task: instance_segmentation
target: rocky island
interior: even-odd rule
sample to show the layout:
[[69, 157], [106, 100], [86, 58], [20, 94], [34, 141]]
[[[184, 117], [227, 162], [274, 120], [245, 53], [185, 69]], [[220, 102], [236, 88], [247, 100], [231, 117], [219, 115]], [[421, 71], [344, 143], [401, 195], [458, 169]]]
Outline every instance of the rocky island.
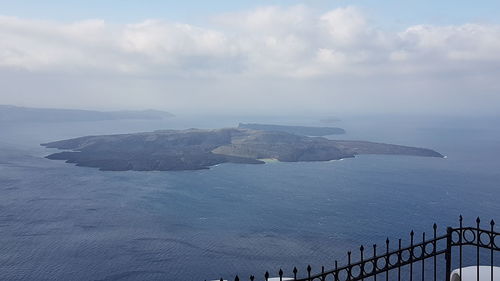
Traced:
[[284, 162], [313, 161], [327, 161], [353, 157], [359, 154], [385, 154], [408, 155], [431, 157], [444, 157], [439, 153], [430, 149], [361, 141], [331, 140], [321, 137], [308, 137], [285, 132], [256, 130], [237, 128], [208, 130], [193, 129], [185, 130], [166, 130], [143, 133], [95, 136], [89, 136], [41, 144], [46, 147], [69, 150], [48, 155], [47, 159], [64, 160], [68, 163], [74, 163], [78, 166], [93, 167], [108, 171], [123, 171], [127, 170], [144, 171], [192, 170], [205, 169], [220, 163], [232, 163], [263, 164], [262, 159], [274, 159]]

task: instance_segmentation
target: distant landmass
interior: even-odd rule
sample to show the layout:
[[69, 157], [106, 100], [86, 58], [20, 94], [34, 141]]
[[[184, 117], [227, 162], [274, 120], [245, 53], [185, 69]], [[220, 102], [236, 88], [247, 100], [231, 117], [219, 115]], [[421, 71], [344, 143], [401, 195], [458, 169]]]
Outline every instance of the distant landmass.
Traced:
[[341, 128], [331, 127], [321, 127], [299, 126], [272, 125], [268, 124], [248, 124], [240, 123], [238, 127], [242, 129], [247, 129], [267, 131], [277, 131], [306, 136], [323, 136], [341, 134], [346, 134], [345, 130]]
[[334, 123], [340, 122], [341, 120], [340, 118], [334, 117], [328, 117], [321, 119], [320, 122], [323, 123], [329, 124]]
[[385, 154], [408, 155], [432, 157], [444, 157], [439, 153], [429, 149], [362, 141], [341, 141], [331, 140], [321, 137], [310, 137], [297, 135], [285, 132], [256, 130], [237, 128], [225, 128], [227, 129], [204, 130], [197, 129], [181, 130], [167, 130], [143, 133], [95, 136], [89, 136], [41, 144], [46, 147], [62, 149], [67, 151], [51, 154], [47, 158], [57, 160], [65, 160], [69, 163], [75, 163], [79, 166], [93, 167], [109, 171], [123, 171], [127, 170], [146, 171], [191, 170], [206, 169], [214, 165], [227, 162], [232, 163], [262, 164], [264, 159], [274, 159], [284, 162], [313, 161], [327, 161], [353, 157], [359, 154]]
[[174, 115], [168, 112], [154, 110], [132, 111], [98, 111], [84, 110], [62, 109], [36, 108], [22, 107], [7, 105], [0, 105], [0, 122], [60, 122], [83, 121], [98, 121], [109, 120], [132, 119], [145, 119], [149, 120], [158, 119], [163, 119], [173, 117]]

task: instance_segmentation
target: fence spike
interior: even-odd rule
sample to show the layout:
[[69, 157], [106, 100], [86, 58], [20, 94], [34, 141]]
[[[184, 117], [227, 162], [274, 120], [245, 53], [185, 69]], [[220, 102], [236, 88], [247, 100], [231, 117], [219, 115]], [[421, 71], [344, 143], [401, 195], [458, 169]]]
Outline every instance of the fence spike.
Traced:
[[492, 219], [490, 223], [491, 226], [494, 226], [495, 225], [495, 221]]
[[280, 269], [278, 273], [281, 279], [282, 275], [283, 277], [283, 272], [281, 268]]
[[434, 232], [437, 228], [437, 224], [435, 223], [434, 222], [433, 226]]
[[461, 215], [460, 214], [459, 219], [460, 222], [463, 221], [463, 216]]
[[307, 267], [307, 271], [310, 272], [311, 272], [312, 268], [311, 265], [308, 265]]
[[239, 281], [239, 279], [238, 275], [236, 275], [234, 281]]
[[295, 266], [293, 270], [294, 276], [294, 280], [298, 279], [297, 278], [297, 273], [298, 271], [296, 267]]
[[480, 217], [477, 217], [476, 222], [478, 224], [479, 224], [481, 220], [480, 221]]
[[252, 281], [254, 281], [255, 277], [252, 275], [251, 274], [250, 279]]
[[414, 236], [414, 231], [412, 230], [411, 229], [410, 236]]
[[267, 270], [264, 276], [266, 281], [269, 279], [269, 273]]
[[221, 276], [220, 281], [224, 281], [222, 277]]
[[360, 251], [363, 252], [364, 250], [364, 246], [362, 244], [360, 247]]

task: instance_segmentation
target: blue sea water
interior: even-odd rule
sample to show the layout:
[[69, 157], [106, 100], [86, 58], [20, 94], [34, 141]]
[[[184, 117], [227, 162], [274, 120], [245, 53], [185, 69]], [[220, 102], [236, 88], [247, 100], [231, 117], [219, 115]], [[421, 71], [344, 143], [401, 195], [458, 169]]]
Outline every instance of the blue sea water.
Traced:
[[[304, 268], [310, 263], [316, 271], [321, 264], [329, 268], [335, 259], [344, 262], [347, 250], [375, 243], [384, 244], [385, 239], [407, 238], [410, 230], [431, 232], [434, 221], [444, 230], [444, 226], [455, 225], [461, 213], [471, 225], [477, 215], [486, 220], [500, 218], [500, 131], [498, 119], [437, 118], [397, 117], [386, 116], [375, 118], [349, 118], [335, 125], [345, 128], [349, 133], [337, 138], [370, 140], [432, 148], [446, 155], [447, 159], [400, 156], [366, 155], [340, 161], [299, 163], [272, 163], [261, 165], [221, 164], [208, 170], [167, 172], [106, 172], [42, 158], [55, 150], [40, 147], [40, 143], [91, 134], [121, 133], [173, 128], [234, 126], [240, 121], [255, 121], [235, 118], [189, 119], [176, 118], [166, 121], [122, 121], [0, 124], [0, 280], [205, 280], [257, 274], [282, 268], [289, 272], [293, 266]], [[295, 118], [293, 124], [320, 125], [316, 120]]]

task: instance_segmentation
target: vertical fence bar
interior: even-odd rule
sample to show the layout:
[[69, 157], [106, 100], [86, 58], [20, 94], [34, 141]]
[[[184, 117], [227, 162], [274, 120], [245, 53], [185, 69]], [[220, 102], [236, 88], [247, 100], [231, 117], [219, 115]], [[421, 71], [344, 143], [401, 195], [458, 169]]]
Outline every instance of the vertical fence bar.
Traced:
[[294, 280], [297, 280], [297, 273], [298, 271], [296, 267], [295, 266], [293, 270], [294, 276]]
[[425, 250], [426, 246], [425, 241], [425, 232], [423, 232], [422, 239], [422, 249], [421, 256], [422, 254], [421, 267], [421, 281], [424, 281], [425, 271]]
[[401, 279], [401, 264], [402, 260], [401, 247], [401, 239], [399, 239], [398, 242], [398, 281], [402, 280]]
[[413, 279], [413, 258], [414, 250], [413, 246], [414, 242], [414, 233], [413, 229], [410, 233], [410, 255], [409, 259], [410, 263], [410, 279], [408, 280], [412, 281]]
[[460, 215], [459, 220], [460, 225], [460, 229], [459, 234], [460, 234], [459, 241], [459, 273], [462, 278], [462, 261], [463, 257], [462, 250], [463, 244], [462, 246], [463, 240], [462, 242], [463, 236], [463, 219], [462, 215]]
[[451, 242], [452, 228], [450, 227], [447, 228], [446, 241], [446, 250], [445, 254], [446, 264], [446, 268], [445, 272], [446, 276], [445, 279], [446, 281], [450, 281], [451, 269]]
[[491, 277], [491, 281], [493, 281], [494, 275], [493, 265], [494, 261], [494, 249], [495, 243], [494, 245], [495, 240], [494, 227], [495, 223], [494, 220], [491, 220], [490, 224], [491, 228], [490, 241], [489, 247], [490, 245], [490, 265]]
[[339, 275], [338, 266], [338, 262], [339, 261], [335, 260], [335, 281], [339, 281]]
[[476, 222], [477, 227], [476, 232], [476, 255], [477, 277], [477, 281], [479, 281], [480, 275], [480, 219], [481, 218], [477, 217]]
[[[373, 269], [375, 273], [373, 276], [374, 276], [374, 281], [378, 280], [377, 279], [377, 260], [374, 260], [373, 267]], [[375, 243], [373, 246], [373, 255], [374, 259], [376, 256], [376, 252], [377, 254], [376, 250], [377, 246]]]
[[437, 275], [437, 258], [435, 254], [436, 254], [437, 250], [437, 225], [435, 222], [433, 225], [433, 255], [434, 253], [433, 262], [433, 267], [434, 265], [433, 271], [433, 275], [434, 279], [432, 280], [436, 281]]
[[360, 258], [361, 262], [360, 269], [361, 280], [363, 281], [364, 279], [364, 247], [362, 244], [360, 247]]
[[[389, 256], [389, 242], [390, 244], [388, 237], [386, 240], [386, 269], [389, 268], [390, 261]], [[389, 281], [389, 270], [386, 270], [386, 281]]]
[[352, 273], [351, 260], [351, 253], [349, 250], [347, 254], [348, 256], [348, 261], [347, 280], [351, 280]]
[[311, 279], [311, 271], [312, 269], [310, 265], [309, 264], [307, 268], [308, 276], [308, 280], [310, 281]]

